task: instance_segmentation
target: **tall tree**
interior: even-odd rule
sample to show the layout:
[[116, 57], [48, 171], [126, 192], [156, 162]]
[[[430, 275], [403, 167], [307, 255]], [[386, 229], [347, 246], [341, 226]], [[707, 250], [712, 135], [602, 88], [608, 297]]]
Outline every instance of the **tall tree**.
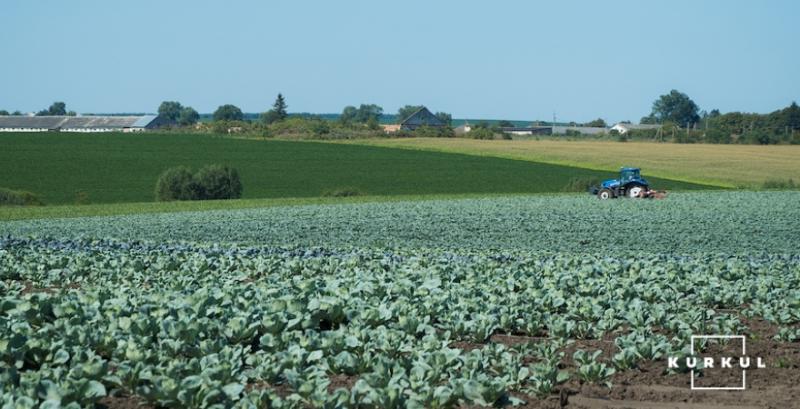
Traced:
[[435, 115], [438, 118], [448, 126], [451, 126], [452, 120], [452, 115], [448, 113], [444, 112], [436, 112]]
[[402, 122], [417, 111], [424, 107], [421, 105], [406, 105], [398, 109], [397, 118], [397, 122]]
[[216, 121], [224, 121], [243, 120], [243, 113], [239, 108], [234, 105], [230, 104], [225, 104], [217, 108], [213, 114], [213, 119]]
[[783, 110], [783, 119], [784, 125], [792, 129], [800, 129], [800, 108], [796, 102], [792, 102], [791, 105]]
[[601, 118], [600, 118], [593, 120], [585, 124], [585, 126], [592, 127], [600, 127], [604, 128], [607, 127], [607, 123]]
[[288, 107], [286, 103], [284, 98], [281, 93], [279, 93], [273, 105], [272, 110], [276, 113], [276, 117], [280, 120], [286, 119], [288, 115], [287, 110]]
[[0, 116], [9, 116], [9, 112], [6, 110], [0, 110]]
[[346, 106], [343, 110], [340, 116], [340, 121], [344, 124], [349, 124], [355, 122], [358, 114], [358, 109], [354, 106]]
[[54, 102], [48, 109], [37, 112], [36, 116], [63, 116], [67, 114], [66, 108], [66, 104], [63, 102]]
[[160, 105], [158, 109], [158, 114], [163, 117], [172, 121], [177, 121], [181, 114], [182, 106], [179, 102], [175, 101], [163, 101]]
[[63, 102], [54, 102], [49, 108], [48, 110], [50, 115], [58, 116], [62, 116], [67, 114], [66, 108], [66, 104]]
[[273, 105], [273, 108], [268, 111], [261, 114], [260, 119], [264, 124], [269, 124], [286, 119], [288, 116], [287, 110], [287, 105], [283, 96], [279, 93]]
[[375, 104], [361, 104], [357, 111], [356, 118], [356, 122], [367, 123], [370, 119], [374, 119], [376, 122], [382, 116], [383, 112], [383, 108]]
[[698, 122], [700, 118], [698, 114], [699, 108], [693, 100], [687, 95], [676, 90], [671, 90], [668, 94], [662, 95], [653, 103], [652, 110], [650, 117], [654, 123], [672, 122], [682, 126], [690, 126]]
[[199, 119], [199, 115], [197, 111], [191, 107], [186, 106], [182, 108], [178, 117], [177, 121], [179, 125], [184, 126], [188, 126], [197, 123]]
[[366, 125], [370, 130], [376, 130], [380, 129], [380, 125], [376, 117], [372, 116], [367, 120]]

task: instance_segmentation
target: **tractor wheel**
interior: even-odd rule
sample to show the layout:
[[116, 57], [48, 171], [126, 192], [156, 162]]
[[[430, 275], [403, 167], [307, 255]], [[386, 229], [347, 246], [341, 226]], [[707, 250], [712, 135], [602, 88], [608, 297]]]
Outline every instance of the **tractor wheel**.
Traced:
[[633, 184], [627, 188], [627, 196], [630, 198], [639, 198], [643, 197], [643, 196], [645, 189], [642, 185], [637, 184]]
[[597, 197], [602, 200], [606, 200], [614, 197], [612, 191], [608, 189], [602, 189], [598, 192]]

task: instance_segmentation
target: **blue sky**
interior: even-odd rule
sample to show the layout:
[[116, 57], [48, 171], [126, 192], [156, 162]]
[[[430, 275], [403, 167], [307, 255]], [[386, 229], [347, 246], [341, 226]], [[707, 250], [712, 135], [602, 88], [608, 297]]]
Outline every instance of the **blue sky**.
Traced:
[[30, 111], [45, 108], [56, 99], [79, 112], [154, 112], [161, 100], [176, 100], [207, 113], [224, 103], [232, 103], [251, 113], [267, 110], [279, 91], [285, 95], [291, 112], [339, 112], [346, 104], [377, 103], [389, 113], [406, 104], [423, 104], [432, 109], [470, 118], [550, 119], [586, 121], [600, 116], [608, 121], [635, 120], [648, 113], [654, 98], [674, 88], [687, 93], [705, 110], [768, 112], [800, 99], [800, 19], [800, 1], [492, 1], [224, 1], [57, 1], [3, 0], [0, 9], [0, 41], [3, 59], [0, 63], [0, 109]]

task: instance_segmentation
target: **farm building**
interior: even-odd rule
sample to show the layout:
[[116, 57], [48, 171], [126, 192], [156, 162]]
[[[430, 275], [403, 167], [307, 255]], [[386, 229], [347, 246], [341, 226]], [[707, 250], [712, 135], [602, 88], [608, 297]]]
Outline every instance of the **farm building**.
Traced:
[[146, 115], [142, 116], [0, 116], [0, 132], [43, 132], [52, 131], [75, 132], [111, 132], [115, 131], [128, 132], [135, 132], [149, 130], [174, 125], [174, 122], [155, 115]]
[[446, 123], [432, 113], [427, 108], [423, 107], [409, 116], [400, 123], [400, 130], [413, 130], [422, 126], [435, 127], [443, 127], [448, 126]]
[[643, 130], [660, 129], [662, 126], [658, 124], [637, 124], [623, 123], [619, 123], [614, 125], [610, 130], [618, 132], [620, 134], [625, 134], [630, 131], [637, 130]]
[[597, 127], [575, 126], [554, 126], [552, 134], [561, 135], [573, 132], [583, 135], [598, 135], [607, 133], [610, 129], [603, 127]]
[[501, 127], [500, 129], [502, 132], [514, 135], [550, 135], [552, 132], [552, 127], [548, 126], [530, 126], [528, 127]]
[[385, 133], [392, 133], [396, 132], [400, 130], [400, 125], [398, 124], [385, 124], [380, 126], [382, 127], [382, 128]]

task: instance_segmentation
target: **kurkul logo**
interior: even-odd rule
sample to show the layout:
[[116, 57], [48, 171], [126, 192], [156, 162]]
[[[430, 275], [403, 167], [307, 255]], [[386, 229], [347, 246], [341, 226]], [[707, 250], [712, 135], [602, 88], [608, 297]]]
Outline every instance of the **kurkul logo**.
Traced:
[[[747, 355], [746, 348], [746, 338], [742, 335], [700, 335], [696, 336], [691, 336], [690, 347], [691, 357], [684, 358], [686, 367], [691, 369], [691, 390], [742, 390], [746, 389], [746, 373], [748, 369], [759, 369], [767, 367], [761, 357], [757, 357], [753, 359]], [[719, 339], [724, 340], [737, 339], [741, 340], [742, 349], [739, 357], [724, 356], [720, 357], [714, 357], [710, 356], [699, 358], [695, 356], [695, 340], [709, 340], [711, 339]], [[706, 369], [721, 368], [719, 369], [741, 370], [741, 384], [720, 386], [695, 386], [695, 369]], [[680, 367], [678, 357], [668, 357], [668, 367], [672, 369], [676, 369]]]

